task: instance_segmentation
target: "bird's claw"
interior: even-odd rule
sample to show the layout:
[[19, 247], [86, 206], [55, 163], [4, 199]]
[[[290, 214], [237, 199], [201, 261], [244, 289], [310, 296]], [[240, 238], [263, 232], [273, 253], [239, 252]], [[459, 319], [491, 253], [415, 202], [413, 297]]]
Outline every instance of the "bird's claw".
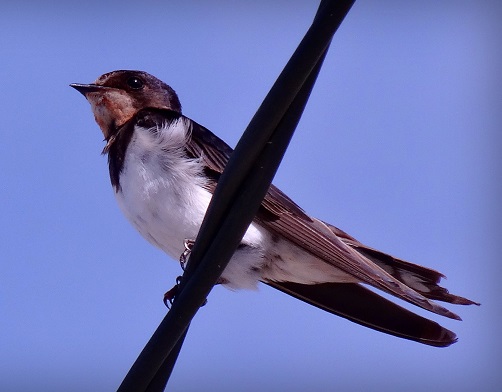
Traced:
[[[168, 309], [170, 309], [179, 291], [179, 288], [181, 280], [181, 276], [176, 277], [176, 284], [169, 290], [164, 294], [163, 301], [165, 305]], [[201, 307], [206, 305], [208, 301], [205, 299], [201, 306]]]
[[181, 276], [176, 277], [176, 284], [169, 290], [164, 294], [163, 301], [165, 305], [168, 309], [170, 309], [179, 290], [179, 286], [181, 281]]

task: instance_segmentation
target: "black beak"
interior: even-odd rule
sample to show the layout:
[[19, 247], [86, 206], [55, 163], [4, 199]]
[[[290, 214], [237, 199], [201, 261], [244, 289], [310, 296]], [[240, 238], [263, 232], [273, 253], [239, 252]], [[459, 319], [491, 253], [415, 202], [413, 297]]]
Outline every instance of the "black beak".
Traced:
[[94, 84], [83, 84], [73, 83], [69, 85], [74, 88], [78, 91], [85, 96], [86, 96], [87, 93], [100, 91], [101, 90], [106, 87], [96, 85]]

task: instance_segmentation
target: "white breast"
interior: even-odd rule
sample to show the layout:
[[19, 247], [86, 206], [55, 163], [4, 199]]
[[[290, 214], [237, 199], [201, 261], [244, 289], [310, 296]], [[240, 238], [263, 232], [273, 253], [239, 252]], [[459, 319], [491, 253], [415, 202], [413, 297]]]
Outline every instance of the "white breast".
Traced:
[[[184, 239], [195, 239], [212, 194], [203, 188], [202, 164], [198, 159], [189, 160], [185, 157], [183, 147], [187, 137], [187, 119], [181, 118], [168, 126], [152, 130], [136, 127], [126, 153], [124, 166], [120, 178], [121, 191], [115, 193], [120, 207], [125, 215], [137, 230], [150, 242], [164, 251], [173, 258], [177, 260], [183, 251]], [[243, 241], [251, 246], [236, 254], [222, 276], [228, 281], [231, 288], [254, 288], [260, 277], [259, 271], [263, 262], [263, 250], [261, 246], [265, 234], [263, 229], [252, 225], [248, 230]]]

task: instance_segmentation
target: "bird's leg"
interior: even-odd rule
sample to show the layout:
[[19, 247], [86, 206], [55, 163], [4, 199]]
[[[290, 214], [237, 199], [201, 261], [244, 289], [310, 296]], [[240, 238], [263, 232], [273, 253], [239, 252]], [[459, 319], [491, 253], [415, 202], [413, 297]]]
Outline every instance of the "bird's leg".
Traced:
[[[180, 266], [184, 272], [192, 249], [195, 242], [194, 240], [186, 239], [183, 241], [184, 249], [179, 258]], [[178, 293], [180, 284], [182, 277], [178, 276], [176, 279], [176, 284], [169, 290], [164, 294], [163, 301], [166, 307], [170, 308], [174, 301], [176, 296]]]
[[183, 271], [185, 270], [187, 262], [194, 244], [195, 242], [194, 240], [186, 239], [184, 241], [184, 250], [180, 256], [179, 260], [180, 262], [181, 267]]

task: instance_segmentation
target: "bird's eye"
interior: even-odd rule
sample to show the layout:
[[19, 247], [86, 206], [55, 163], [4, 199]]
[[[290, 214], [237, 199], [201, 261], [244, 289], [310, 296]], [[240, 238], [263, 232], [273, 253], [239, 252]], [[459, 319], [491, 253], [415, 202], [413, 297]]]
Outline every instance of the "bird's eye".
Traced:
[[128, 86], [132, 88], [133, 89], [141, 89], [143, 86], [143, 80], [139, 78], [134, 76], [129, 78], [128, 78], [126, 82]]

